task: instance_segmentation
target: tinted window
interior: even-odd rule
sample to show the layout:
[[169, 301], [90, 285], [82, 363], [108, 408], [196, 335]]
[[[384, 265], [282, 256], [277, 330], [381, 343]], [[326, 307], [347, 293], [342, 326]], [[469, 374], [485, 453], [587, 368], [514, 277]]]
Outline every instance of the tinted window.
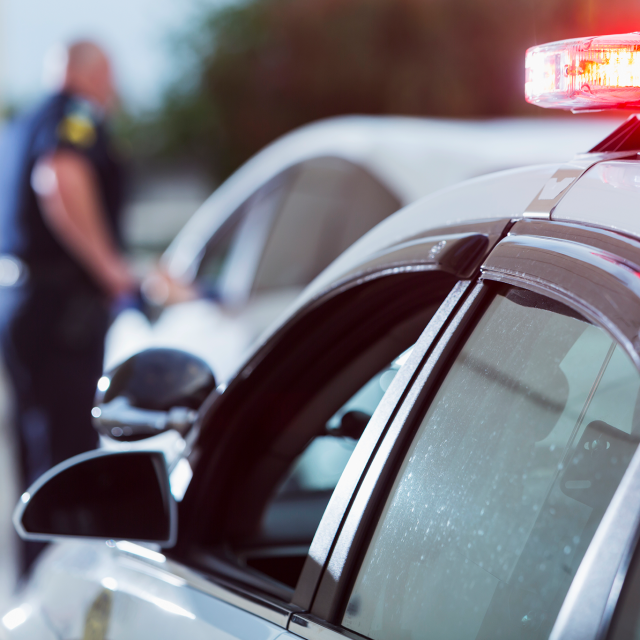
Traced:
[[191, 562], [241, 577], [283, 598], [291, 598], [289, 587], [295, 585], [329, 497], [358, 437], [394, 375], [388, 364], [413, 344], [456, 282], [455, 276], [437, 271], [396, 274], [375, 278], [331, 295], [299, 316], [291, 325], [274, 337], [270, 347], [248, 377], [240, 376], [234, 379], [209, 418], [211, 425], [224, 425], [224, 429], [203, 429], [200, 442], [211, 474], [201, 494], [207, 506], [199, 511], [195, 540]]
[[225, 263], [229, 255], [233, 242], [237, 235], [237, 231], [241, 221], [240, 215], [233, 220], [212, 239], [207, 246], [198, 271], [198, 278], [199, 284], [205, 288], [208, 292], [214, 293], [218, 293], [219, 284], [220, 278], [224, 269]]
[[296, 168], [297, 172], [292, 188], [283, 202], [270, 234], [257, 272], [254, 290], [263, 290], [284, 287], [299, 287], [307, 284], [350, 245], [367, 231], [399, 208], [401, 204], [392, 194], [368, 173], [361, 168], [345, 160], [337, 158], [321, 158], [302, 163]]
[[264, 244], [270, 232], [271, 226], [289, 190], [294, 170], [286, 170], [265, 184], [247, 199], [225, 222], [212, 237], [206, 248], [198, 269], [198, 279], [200, 287], [213, 294], [219, 294], [232, 299], [238, 297], [243, 298], [249, 293]]
[[[410, 349], [375, 375], [342, 406], [325, 424], [324, 433], [313, 438], [306, 448], [292, 463], [274, 494], [265, 507], [258, 537], [262, 545], [301, 544], [297, 563], [302, 563], [331, 496], [365, 427], [401, 365], [406, 362]], [[284, 582], [294, 586], [300, 566], [293, 572], [284, 569], [282, 554], [264, 559], [264, 548], [260, 548], [245, 552], [244, 558], [248, 565], [274, 575]], [[289, 548], [287, 555], [292, 554]]]
[[636, 448], [640, 427], [634, 415], [640, 379], [631, 362], [603, 330], [591, 325], [559, 304], [515, 289], [497, 296], [467, 341], [424, 416], [389, 495], [351, 593], [343, 621], [344, 626], [372, 638], [424, 638], [427, 628], [432, 639], [546, 638], [582, 558]]

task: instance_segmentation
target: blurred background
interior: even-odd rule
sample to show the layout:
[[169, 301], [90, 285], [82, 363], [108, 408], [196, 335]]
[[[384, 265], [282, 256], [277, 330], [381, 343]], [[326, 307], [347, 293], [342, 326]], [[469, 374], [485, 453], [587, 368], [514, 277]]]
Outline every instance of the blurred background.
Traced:
[[[640, 28], [640, 5], [632, 0], [311, 0], [113, 0], [105, 4], [78, 0], [0, 0], [0, 112], [4, 119], [41, 96], [43, 59], [54, 44], [78, 37], [92, 37], [104, 45], [114, 59], [122, 102], [115, 128], [119, 143], [131, 164], [132, 178], [126, 233], [131, 249], [157, 254], [216, 185], [264, 145], [288, 131], [313, 120], [347, 113], [476, 118], [487, 118], [512, 115], [555, 116], [523, 102], [524, 50], [531, 45], [564, 38], [631, 31]], [[145, 221], [152, 213], [157, 221], [151, 230]]]
[[[43, 58], [56, 43], [80, 37], [96, 38], [112, 56], [122, 99], [115, 123], [116, 140], [130, 167], [131, 181], [125, 219], [125, 235], [129, 252], [141, 266], [153, 261], [218, 183], [263, 146], [288, 131], [313, 120], [349, 113], [484, 119], [511, 115], [560, 116], [524, 103], [524, 50], [532, 45], [565, 38], [640, 30], [640, 3], [634, 0], [112, 0], [98, 3], [79, 0], [0, 0], [0, 124], [42, 96]], [[8, 594], [14, 577], [10, 550], [12, 534], [7, 517], [0, 517], [0, 603]], [[11, 487], [11, 448], [1, 419], [0, 486]], [[0, 492], [0, 508], [5, 515], [11, 511], [16, 497], [10, 489]], [[0, 413], [6, 414], [6, 398], [1, 395]]]

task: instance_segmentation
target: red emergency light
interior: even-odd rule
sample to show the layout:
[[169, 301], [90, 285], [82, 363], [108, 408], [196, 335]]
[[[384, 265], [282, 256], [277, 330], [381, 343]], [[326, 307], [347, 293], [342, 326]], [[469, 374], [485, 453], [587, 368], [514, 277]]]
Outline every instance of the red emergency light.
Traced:
[[578, 111], [629, 108], [640, 108], [640, 32], [625, 34], [573, 39], [556, 42], [530, 48], [526, 53], [525, 97], [527, 101], [542, 107], [567, 109]]

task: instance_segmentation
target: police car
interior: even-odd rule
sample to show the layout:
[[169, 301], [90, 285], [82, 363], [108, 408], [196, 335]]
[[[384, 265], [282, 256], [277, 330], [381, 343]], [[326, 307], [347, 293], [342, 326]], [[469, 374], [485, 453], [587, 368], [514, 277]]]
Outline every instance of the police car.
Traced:
[[[313, 123], [281, 137], [246, 163], [213, 193], [172, 242], [162, 259], [164, 270], [185, 289], [180, 303], [166, 305], [152, 324], [141, 312], [131, 309], [122, 313], [111, 328], [106, 341], [105, 368], [109, 369], [145, 347], [160, 346], [185, 349], [205, 359], [221, 381], [230, 377], [254, 341], [325, 267], [364, 233], [397, 210], [438, 189], [489, 172], [533, 164], [569, 160], [578, 150], [590, 147], [619, 124], [614, 118], [578, 120], [515, 118], [480, 122], [417, 118], [347, 116]], [[160, 280], [157, 286], [144, 289], [157, 302], [169, 297], [170, 287]]]
[[[388, 218], [344, 253], [306, 289], [293, 308], [260, 344], [228, 384], [217, 388], [204, 362], [180, 353], [155, 351], [138, 354], [102, 382], [102, 404], [125, 398], [139, 419], [155, 411], [160, 429], [195, 410], [183, 458], [170, 470], [160, 452], [87, 453], [52, 470], [22, 496], [14, 518], [19, 531], [26, 539], [57, 540], [45, 553], [15, 607], [2, 616], [2, 631], [7, 638], [201, 638], [272, 639], [492, 638], [615, 639], [637, 637], [640, 631], [640, 557], [636, 549], [640, 523], [640, 120], [635, 115], [589, 151], [566, 164], [543, 165], [481, 177], [438, 192]], [[526, 95], [530, 102], [579, 110], [640, 106], [640, 34], [560, 42], [528, 50]], [[185, 493], [175, 477], [186, 465], [194, 472]]]

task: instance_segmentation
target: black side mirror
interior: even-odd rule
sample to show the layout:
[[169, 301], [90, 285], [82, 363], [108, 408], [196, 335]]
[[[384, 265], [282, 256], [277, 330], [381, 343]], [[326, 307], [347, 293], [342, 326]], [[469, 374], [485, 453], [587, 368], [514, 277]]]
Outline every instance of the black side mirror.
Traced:
[[206, 398], [216, 388], [216, 380], [209, 366], [202, 359], [181, 350], [162, 348], [153, 348], [138, 353], [105, 375], [100, 379], [92, 413], [94, 426], [99, 433], [117, 440], [135, 440], [158, 434], [170, 429], [175, 429], [184, 435], [193, 424], [197, 416], [197, 411]]
[[20, 536], [28, 540], [50, 540], [68, 537], [83, 537], [103, 539], [119, 539], [157, 543], [169, 548], [175, 544], [177, 532], [177, 508], [171, 492], [164, 455], [158, 452], [114, 452], [92, 451], [67, 460], [48, 471], [23, 494], [14, 513], [14, 524]]

